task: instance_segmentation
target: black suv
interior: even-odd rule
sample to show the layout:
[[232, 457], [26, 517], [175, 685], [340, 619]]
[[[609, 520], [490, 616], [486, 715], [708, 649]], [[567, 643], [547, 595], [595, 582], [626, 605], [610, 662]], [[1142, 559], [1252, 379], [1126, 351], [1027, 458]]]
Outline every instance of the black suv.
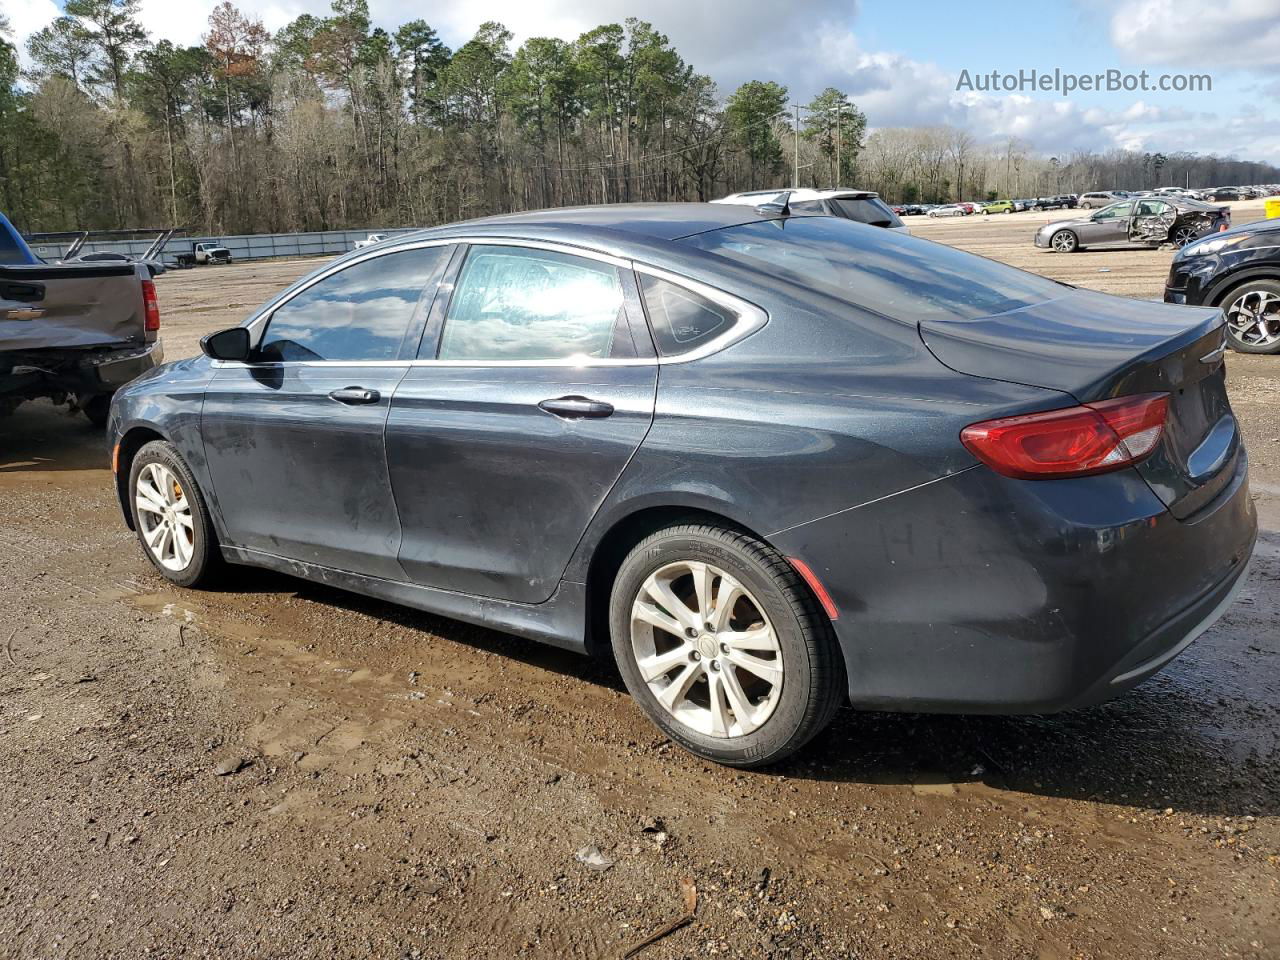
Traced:
[[1280, 354], [1280, 220], [1261, 220], [1206, 237], [1181, 248], [1174, 256], [1164, 295], [1165, 302], [1193, 305], [1222, 306], [1227, 320], [1228, 343], [1236, 350], [1243, 353]]

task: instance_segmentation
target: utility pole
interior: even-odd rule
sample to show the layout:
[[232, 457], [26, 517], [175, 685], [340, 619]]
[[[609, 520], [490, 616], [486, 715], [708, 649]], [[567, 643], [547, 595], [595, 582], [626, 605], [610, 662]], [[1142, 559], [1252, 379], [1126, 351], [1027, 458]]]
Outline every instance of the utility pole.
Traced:
[[793, 189], [798, 189], [799, 185], [799, 161], [800, 151], [799, 147], [800, 137], [800, 106], [794, 103], [794, 154], [793, 177]]

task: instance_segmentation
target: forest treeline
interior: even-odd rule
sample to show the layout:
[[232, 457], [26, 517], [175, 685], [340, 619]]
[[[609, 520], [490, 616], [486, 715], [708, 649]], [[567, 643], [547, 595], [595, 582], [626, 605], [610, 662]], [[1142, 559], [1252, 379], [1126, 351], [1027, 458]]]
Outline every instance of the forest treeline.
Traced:
[[213, 10], [201, 46], [183, 47], [149, 37], [136, 0], [67, 0], [63, 15], [27, 40], [24, 72], [8, 26], [0, 13], [0, 207], [26, 232], [173, 225], [207, 233], [279, 232], [369, 226], [422, 225], [520, 209], [583, 203], [712, 199], [729, 191], [792, 184], [857, 186], [878, 190], [890, 201], [936, 201], [1190, 183], [1194, 186], [1280, 181], [1280, 171], [1270, 165], [1187, 153], [1082, 152], [1050, 157], [1011, 137], [994, 143], [953, 127], [867, 129], [866, 117], [844, 92], [833, 88], [803, 96], [773, 81], [749, 81], [724, 95], [652, 25], [634, 18], [597, 27], [574, 40], [535, 37], [513, 49], [511, 33], [498, 23], [484, 23], [470, 40], [451, 51], [423, 19], [389, 31], [372, 25], [366, 0], [334, 0], [330, 17], [303, 15], [273, 34], [228, 1]]

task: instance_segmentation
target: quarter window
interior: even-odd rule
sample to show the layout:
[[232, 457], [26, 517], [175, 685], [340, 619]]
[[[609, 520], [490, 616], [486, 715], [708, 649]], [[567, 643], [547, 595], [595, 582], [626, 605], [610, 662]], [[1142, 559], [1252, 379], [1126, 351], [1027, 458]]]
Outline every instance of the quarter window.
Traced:
[[497, 361], [537, 361], [634, 355], [624, 304], [624, 292], [618, 269], [607, 263], [540, 249], [477, 244], [469, 251], [448, 310], [438, 356], [442, 360]]
[[278, 362], [327, 360], [359, 362], [396, 359], [422, 293], [444, 263], [449, 248], [443, 245], [390, 253], [356, 263], [315, 283], [278, 307], [272, 314], [258, 352], [261, 360]]
[[663, 357], [687, 353], [728, 331], [736, 320], [735, 315], [696, 292], [659, 278], [641, 273], [641, 288], [657, 346]]

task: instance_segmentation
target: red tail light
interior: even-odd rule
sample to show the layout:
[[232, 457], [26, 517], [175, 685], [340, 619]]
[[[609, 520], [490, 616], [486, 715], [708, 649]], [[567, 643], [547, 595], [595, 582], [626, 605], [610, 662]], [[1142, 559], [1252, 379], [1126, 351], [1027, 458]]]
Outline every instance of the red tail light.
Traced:
[[961, 433], [961, 440], [973, 455], [1000, 474], [1023, 479], [1044, 479], [1091, 475], [1111, 471], [1134, 464], [1154, 451], [1163, 433], [1169, 396], [1162, 393], [1114, 399], [1073, 407], [987, 421], [967, 426]]
[[149, 279], [144, 279], [142, 283], [144, 310], [144, 330], [148, 332], [157, 332], [160, 328], [160, 313], [157, 294], [154, 282]]

